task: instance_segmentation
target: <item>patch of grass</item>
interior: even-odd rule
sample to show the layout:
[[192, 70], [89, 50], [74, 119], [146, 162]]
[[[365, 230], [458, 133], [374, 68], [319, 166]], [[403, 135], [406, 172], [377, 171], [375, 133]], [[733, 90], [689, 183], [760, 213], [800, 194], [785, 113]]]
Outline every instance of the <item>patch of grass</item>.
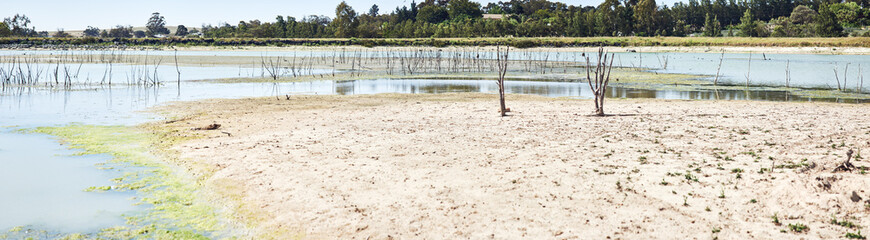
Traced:
[[690, 181], [699, 182], [698, 178], [690, 173], [690, 172], [687, 171], [685, 175], [684, 176], [687, 181]]
[[846, 220], [838, 221], [836, 217], [832, 217], [831, 224], [837, 225], [848, 228], [854, 228], [858, 226], [853, 223], [853, 222]]
[[805, 158], [798, 163], [791, 162], [791, 161], [785, 164], [781, 164], [776, 166], [776, 168], [787, 169], [792, 169], [801, 168], [809, 166], [808, 160]]
[[800, 223], [796, 223], [792, 224], [788, 224], [788, 228], [792, 231], [794, 232], [801, 233], [809, 230], [809, 227], [804, 224]]
[[847, 232], [845, 236], [845, 237], [849, 239], [866, 239], [866, 237], [862, 235], [860, 231], [856, 232], [858, 233], [853, 233]]

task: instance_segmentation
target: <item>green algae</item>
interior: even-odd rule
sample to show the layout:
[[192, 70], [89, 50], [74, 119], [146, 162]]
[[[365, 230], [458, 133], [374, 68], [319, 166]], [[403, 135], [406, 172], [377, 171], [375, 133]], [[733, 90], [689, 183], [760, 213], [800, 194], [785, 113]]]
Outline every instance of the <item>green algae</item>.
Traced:
[[[154, 153], [155, 147], [164, 145], [167, 141], [157, 134], [144, 131], [135, 127], [121, 126], [100, 126], [73, 124], [59, 127], [41, 127], [22, 131], [32, 133], [38, 133], [56, 136], [70, 148], [78, 150], [74, 155], [105, 154], [111, 156], [110, 163], [124, 170], [123, 176], [111, 180], [117, 185], [109, 186], [95, 186], [84, 190], [94, 192], [123, 191], [136, 191], [138, 195], [138, 204], [149, 206], [143, 213], [125, 216], [128, 226], [119, 226], [103, 229], [98, 233], [65, 235], [73, 239], [199, 239], [228, 238], [217, 233], [227, 233], [228, 225], [221, 221], [221, 216], [212, 204], [198, 196], [202, 194], [199, 189], [201, 184], [171, 164], [160, 160]], [[20, 232], [22, 228], [12, 229]]]

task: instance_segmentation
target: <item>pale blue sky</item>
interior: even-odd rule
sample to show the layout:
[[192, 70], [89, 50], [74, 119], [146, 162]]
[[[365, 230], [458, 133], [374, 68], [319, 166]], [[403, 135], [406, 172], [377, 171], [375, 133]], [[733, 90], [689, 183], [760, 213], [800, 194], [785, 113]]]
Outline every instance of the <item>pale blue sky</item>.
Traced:
[[[341, 0], [285, 0], [281, 1], [269, 0], [238, 1], [220, 0], [144, 0], [138, 1], [106, 0], [5, 0], [0, 11], [0, 17], [4, 18], [19, 13], [27, 15], [38, 31], [51, 31], [61, 28], [68, 30], [81, 30], [90, 25], [103, 29], [118, 25], [144, 26], [151, 12], [160, 12], [166, 19], [168, 26], [181, 24], [191, 27], [200, 27], [203, 23], [214, 24], [225, 22], [234, 24], [241, 20], [258, 19], [262, 21], [274, 21], [275, 15], [293, 16], [299, 18], [311, 14], [333, 16], [335, 7]], [[391, 12], [398, 6], [407, 6], [411, 0], [346, 0], [357, 12], [364, 13], [374, 4], [378, 4], [382, 14]], [[563, 2], [569, 4], [598, 5], [602, 0], [564, 0]], [[476, 0], [484, 5], [489, 2], [495, 2], [499, 0]], [[668, 0], [669, 5], [672, 0]]]

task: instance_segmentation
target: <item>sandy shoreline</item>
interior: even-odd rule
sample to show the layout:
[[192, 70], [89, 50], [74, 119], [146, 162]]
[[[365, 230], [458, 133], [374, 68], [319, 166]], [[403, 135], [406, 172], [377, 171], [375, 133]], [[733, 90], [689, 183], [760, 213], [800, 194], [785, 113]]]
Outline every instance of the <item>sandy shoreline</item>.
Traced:
[[[832, 173], [832, 169], [844, 159], [848, 148], [865, 154], [870, 145], [870, 105], [728, 101], [608, 100], [608, 112], [621, 115], [603, 118], [589, 116], [591, 101], [510, 95], [507, 103], [514, 111], [512, 117], [497, 118], [495, 96], [487, 94], [404, 95], [384, 94], [363, 96], [299, 96], [278, 100], [271, 98], [204, 101], [166, 105], [155, 110], [183, 118], [164, 125], [184, 136], [206, 136], [174, 146], [184, 164], [212, 169], [204, 188], [236, 204], [228, 208], [255, 227], [256, 234], [268, 238], [441, 239], [449, 238], [496, 239], [708, 238], [733, 239], [758, 238], [838, 238], [858, 230], [830, 224], [832, 216], [865, 227], [870, 226], [870, 178], [856, 171]], [[191, 129], [213, 123], [223, 124], [219, 131], [197, 131]], [[788, 224], [806, 224], [810, 230], [799, 234], [790, 230]], [[853, 160], [856, 166], [870, 166], [865, 159]], [[850, 201], [853, 190], [862, 200]], [[781, 222], [780, 227], [771, 221], [775, 214]]]

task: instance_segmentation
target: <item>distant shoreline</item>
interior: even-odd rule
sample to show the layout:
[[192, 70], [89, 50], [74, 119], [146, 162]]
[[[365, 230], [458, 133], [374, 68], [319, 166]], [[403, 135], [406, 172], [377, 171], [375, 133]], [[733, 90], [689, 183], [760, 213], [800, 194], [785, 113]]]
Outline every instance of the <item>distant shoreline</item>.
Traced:
[[[738, 53], [793, 54], [842, 55], [870, 55], [870, 47], [787, 47], [753, 46], [749, 47], [739, 46], [609, 46], [604, 49], [610, 52], [670, 53]], [[352, 46], [285, 46], [281, 47], [269, 46], [156, 46], [152, 47], [136, 46], [59, 46], [13, 47], [0, 45], [0, 50], [43, 51], [68, 50], [115, 50], [119, 49], [131, 50], [168, 51], [178, 50], [183, 51], [271, 51], [277, 52], [282, 51], [330, 51], [337, 47], [351, 51], [355, 50], [374, 51], [395, 51], [396, 49], [407, 48], [432, 47], [430, 46], [384, 46], [374, 47]], [[558, 52], [592, 52], [597, 51], [597, 47], [537, 47], [523, 49], [523, 51]], [[471, 46], [452, 46], [443, 48], [466, 48]], [[484, 50], [490, 48], [494, 51], [496, 46], [484, 46]]]
[[834, 38], [754, 38], [732, 37], [711, 38], [703, 37], [589, 37], [587, 38], [464, 38], [366, 39], [320, 39], [224, 38], [67, 38], [0, 38], [0, 49], [91, 49], [179, 47], [192, 50], [206, 48], [210, 50], [216, 48], [223, 49], [236, 47], [247, 48], [253, 47], [262, 48], [308, 47], [329, 46], [356, 46], [368, 48], [377, 47], [463, 47], [508, 45], [518, 48], [588, 48], [600, 46], [615, 47], [619, 49], [647, 52], [719, 52], [723, 50], [727, 52], [811, 53], [820, 54], [870, 54], [870, 38], [860, 37]]

